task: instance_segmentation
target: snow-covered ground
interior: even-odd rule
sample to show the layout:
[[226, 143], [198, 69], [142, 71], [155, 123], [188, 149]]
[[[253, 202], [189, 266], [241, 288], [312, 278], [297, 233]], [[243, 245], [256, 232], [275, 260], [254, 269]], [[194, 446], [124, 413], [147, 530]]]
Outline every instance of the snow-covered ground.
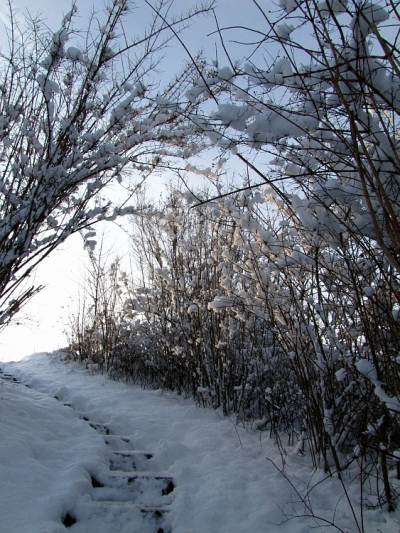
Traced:
[[[299, 496], [271, 461], [281, 468], [282, 462], [277, 449], [265, 434], [247, 431], [216, 411], [198, 408], [190, 401], [173, 394], [143, 389], [110, 380], [103, 376], [93, 375], [76, 365], [63, 363], [58, 356], [39, 354], [20, 362], [1, 364], [3, 370], [18, 377], [32, 388], [0, 379], [0, 533], [56, 533], [67, 531], [60, 520], [69, 512], [79, 520], [69, 530], [83, 533], [143, 533], [148, 530], [142, 513], [115, 511], [93, 506], [94, 492], [90, 476], [103, 480], [109, 471], [110, 447], [106, 445], [105, 438], [93, 429], [81, 416], [109, 427], [112, 433], [129, 437], [134, 449], [152, 452], [153, 457], [145, 462], [144, 469], [154, 472], [162, 472], [174, 479], [175, 490], [167, 496], [155, 496], [155, 487], [144, 484], [140, 496], [149, 505], [153, 496], [168, 505], [167, 521], [174, 533], [308, 533], [318, 526], [320, 531], [335, 531], [328, 524], [334, 520], [340, 531], [358, 531], [339, 482], [333, 479], [317, 484], [325, 475], [321, 472], [312, 472], [307, 459], [290, 453], [286, 458], [285, 473], [302, 495], [315, 485], [309, 496], [309, 504], [320, 520], [304, 516], [310, 514], [310, 509], [299, 503]], [[389, 515], [378, 510], [367, 510], [364, 517], [366, 533], [395, 533], [400, 531], [399, 513]], [[347, 488], [354, 498], [358, 488], [356, 484]]]

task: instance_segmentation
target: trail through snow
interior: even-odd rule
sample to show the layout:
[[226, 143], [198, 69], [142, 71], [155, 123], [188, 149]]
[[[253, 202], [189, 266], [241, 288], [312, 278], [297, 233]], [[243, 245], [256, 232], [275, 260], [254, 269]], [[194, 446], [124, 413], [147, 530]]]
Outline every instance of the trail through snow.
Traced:
[[[151, 390], [113, 381], [104, 376], [91, 374], [77, 365], [63, 362], [59, 355], [38, 354], [20, 362], [2, 364], [2, 370], [20, 378], [23, 384], [0, 380], [0, 533], [59, 533], [67, 531], [61, 520], [70, 512], [78, 521], [67, 530], [78, 533], [144, 533], [170, 530], [174, 533], [308, 533], [319, 524], [319, 531], [334, 531], [327, 522], [332, 520], [345, 531], [351, 533], [357, 529], [338, 480], [332, 479], [316, 485], [309, 496], [314, 512], [323, 520], [302, 516], [310, 514], [288, 482], [271, 461], [280, 467], [283, 463], [276, 447], [264, 434], [248, 431], [216, 411], [198, 408], [191, 401], [174, 394]], [[325, 476], [322, 471], [312, 472], [307, 458], [288, 453], [285, 471], [302, 495]], [[400, 530], [398, 513], [389, 515], [379, 510], [366, 510], [365, 519], [367, 533], [396, 533]], [[107, 486], [114, 470], [128, 469], [144, 470], [129, 488], [112, 477], [113, 483]], [[162, 521], [150, 520], [139, 506], [168, 506], [168, 512]], [[113, 501], [116, 491], [127, 503], [126, 511], [97, 502], [99, 493]], [[118, 435], [126, 437], [126, 450], [136, 457], [129, 467], [129, 453], [111, 454]], [[106, 491], [92, 486], [93, 479], [104, 482]], [[163, 478], [149, 480], [146, 473], [161, 473]], [[173, 479], [174, 490], [163, 491], [169, 479]], [[357, 487], [350, 484], [348, 491], [355, 499]], [[136, 510], [129, 504], [131, 500], [140, 504]], [[109, 429], [113, 437], [101, 435]]]

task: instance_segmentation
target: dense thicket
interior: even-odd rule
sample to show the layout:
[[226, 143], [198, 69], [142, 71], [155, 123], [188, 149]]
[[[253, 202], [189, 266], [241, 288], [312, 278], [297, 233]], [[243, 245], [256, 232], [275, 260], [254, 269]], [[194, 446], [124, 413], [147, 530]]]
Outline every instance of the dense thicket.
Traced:
[[[209, 94], [210, 103], [192, 119], [216, 147], [247, 165], [247, 191], [226, 196], [217, 182], [218, 197], [199, 207], [193, 207], [193, 197], [174, 190], [161, 208], [150, 210], [135, 222], [138, 227], [134, 240], [143, 275], [142, 286], [120, 281], [121, 308], [115, 319], [121, 329], [110, 352], [100, 347], [91, 358], [115, 374], [191, 394], [200, 401], [239, 415], [241, 419], [257, 420], [258, 428], [271, 430], [279, 440], [285, 432], [300, 452], [310, 452], [315, 464], [340, 475], [350, 465], [358, 467], [362, 487], [375, 490], [379, 503], [393, 510], [397, 496], [395, 478], [399, 475], [400, 421], [400, 278], [399, 216], [400, 208], [398, 133], [400, 94], [397, 3], [348, 0], [280, 0], [280, 13], [268, 14], [254, 0], [253, 4], [266, 22], [266, 32], [256, 31], [256, 50], [278, 50], [271, 64], [260, 66], [260, 60], [214, 68], [197, 77], [188, 95], [192, 102]], [[103, 321], [100, 309], [74, 332], [83, 338]], [[70, 348], [81, 359], [86, 359], [86, 351], [76, 351], [76, 336]], [[265, 185], [252, 190], [254, 176]]]

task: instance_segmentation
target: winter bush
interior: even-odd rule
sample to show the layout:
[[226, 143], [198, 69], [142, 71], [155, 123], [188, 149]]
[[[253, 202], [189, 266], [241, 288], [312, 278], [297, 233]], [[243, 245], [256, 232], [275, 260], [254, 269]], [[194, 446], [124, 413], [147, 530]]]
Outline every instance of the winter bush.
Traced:
[[[125, 350], [112, 362], [121, 374], [139, 381], [191, 394], [201, 403], [237, 413], [241, 420], [256, 420], [257, 428], [271, 431], [280, 443], [284, 434], [300, 453], [310, 453], [315, 465], [341, 477], [348, 467], [360, 476], [361, 495], [374, 491], [378, 503], [393, 511], [398, 493], [400, 434], [400, 336], [399, 303], [400, 280], [399, 213], [399, 52], [397, 42], [399, 19], [397, 4], [359, 0], [281, 0], [277, 13], [266, 12], [257, 1], [251, 3], [265, 21], [265, 32], [248, 30], [259, 37], [246, 63], [239, 62], [230, 57], [224, 29], [217, 28], [230, 64], [225, 67], [211, 66], [195, 79], [187, 95], [194, 105], [209, 100], [192, 118], [198, 131], [203, 131], [211, 148], [219, 147], [225, 157], [237, 158], [248, 171], [242, 192], [228, 195], [217, 182], [215, 198], [203, 194], [204, 204], [193, 206], [193, 197], [173, 190], [163, 206], [136, 217], [135, 247], [143, 275], [142, 286], [126, 286], [125, 309], [131, 330], [125, 328]], [[274, 52], [272, 63], [263, 65], [259, 50]], [[254, 179], [262, 180], [257, 190]]]

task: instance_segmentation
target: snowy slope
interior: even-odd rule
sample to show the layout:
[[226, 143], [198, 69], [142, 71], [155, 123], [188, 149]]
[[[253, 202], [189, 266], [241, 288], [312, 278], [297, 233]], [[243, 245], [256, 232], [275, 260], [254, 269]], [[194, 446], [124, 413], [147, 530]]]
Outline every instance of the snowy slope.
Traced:
[[[39, 354], [18, 363], [3, 364], [3, 369], [20, 378], [32, 388], [0, 381], [0, 501], [1, 533], [58, 533], [66, 530], [61, 524], [61, 517], [67, 512], [81, 509], [90, 502], [93, 494], [90, 475], [101, 475], [107, 467], [107, 447], [103, 438], [78, 415], [108, 426], [113, 434], [129, 436], [136, 449], [149, 450], [154, 454], [145, 467], [152, 471], [164, 472], [174, 479], [176, 487], [170, 496], [171, 508], [168, 519], [174, 533], [308, 533], [318, 524], [321, 531], [334, 531], [328, 523], [301, 516], [310, 512], [298, 503], [299, 497], [267, 457], [281, 467], [281, 459], [275, 446], [265, 436], [244, 430], [217, 412], [196, 407], [192, 402], [173, 394], [147, 390], [109, 380], [103, 376], [93, 375], [73, 364], [64, 364], [58, 357]], [[314, 512], [324, 520], [332, 520], [346, 532], [358, 531], [338, 480], [329, 480], [313, 488], [310, 497]], [[301, 493], [324, 477], [322, 472], [312, 472], [306, 459], [293, 455], [287, 457], [286, 472]], [[399, 519], [376, 510], [365, 511], [366, 532], [399, 533]], [[95, 514], [81, 512], [82, 520], [68, 530], [72, 531], [110, 533], [111, 523], [96, 518]], [[124, 532], [140, 533], [144, 531], [137, 521], [111, 528], [115, 533]], [[70, 403], [73, 409], [64, 406], [63, 402]], [[350, 494], [357, 489], [349, 487]]]

